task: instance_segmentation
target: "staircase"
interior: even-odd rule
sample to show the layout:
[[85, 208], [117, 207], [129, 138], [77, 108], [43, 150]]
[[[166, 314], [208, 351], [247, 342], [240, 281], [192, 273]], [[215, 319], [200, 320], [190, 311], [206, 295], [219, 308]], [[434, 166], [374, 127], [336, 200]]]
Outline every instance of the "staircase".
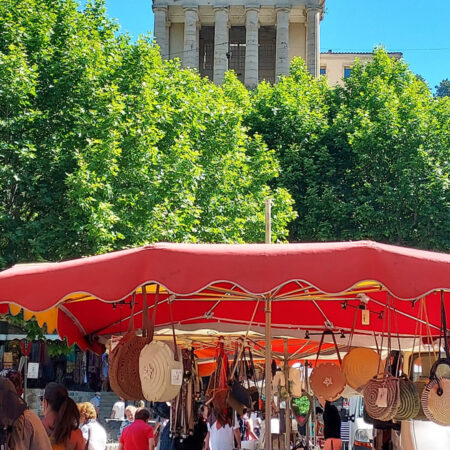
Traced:
[[115, 402], [119, 400], [119, 397], [113, 392], [101, 392], [101, 398], [98, 418], [100, 422], [104, 423], [106, 419], [111, 417], [112, 408]]

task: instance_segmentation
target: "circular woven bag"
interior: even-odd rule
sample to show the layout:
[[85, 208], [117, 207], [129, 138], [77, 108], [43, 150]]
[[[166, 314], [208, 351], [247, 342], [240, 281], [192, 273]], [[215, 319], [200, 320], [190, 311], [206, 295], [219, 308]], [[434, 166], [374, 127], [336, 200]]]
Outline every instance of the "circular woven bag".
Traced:
[[399, 408], [395, 417], [396, 420], [408, 420], [416, 417], [420, 410], [420, 400], [419, 395], [415, 386], [409, 379], [403, 377], [399, 379], [400, 397], [400, 403]]
[[309, 382], [312, 389], [317, 398], [323, 403], [324, 401], [328, 401], [332, 402], [337, 400], [341, 395], [345, 388], [346, 382], [344, 375], [340, 367], [332, 363], [322, 363], [314, 368], [311, 374]]
[[380, 371], [382, 372], [384, 368], [384, 364], [378, 360], [381, 359], [376, 351], [366, 348], [355, 348], [348, 352], [343, 359], [342, 368], [343, 372], [349, 386], [356, 390], [367, 383], [371, 379]]
[[[374, 419], [385, 421], [392, 420], [396, 415], [400, 406], [399, 383], [399, 379], [390, 375], [386, 375], [382, 378], [374, 378], [368, 381], [363, 389], [364, 403], [367, 413]], [[378, 395], [381, 388], [386, 388], [387, 390], [386, 406], [377, 406]]]
[[139, 359], [141, 351], [149, 341], [148, 337], [137, 336], [135, 332], [131, 332], [129, 338], [119, 347], [115, 357], [116, 363], [116, 372], [117, 382], [119, 389], [123, 394], [122, 397], [126, 400], [130, 400], [137, 401], [143, 399], [143, 394], [139, 374]]
[[[450, 426], [450, 379], [433, 379], [428, 382], [423, 391], [421, 401], [423, 410], [428, 419], [440, 425], [446, 426]], [[438, 392], [439, 386], [442, 388], [442, 396]]]
[[181, 384], [172, 384], [172, 370], [179, 370], [183, 371], [183, 366], [181, 361], [175, 361], [173, 350], [165, 343], [158, 341], [152, 341], [142, 349], [139, 360], [139, 374], [144, 398], [150, 401], [170, 401], [177, 396], [181, 388]]
[[120, 350], [120, 348], [131, 336], [130, 332], [123, 337], [112, 351], [109, 358], [109, 366], [108, 375], [111, 389], [120, 397], [125, 398], [126, 394], [122, 390], [118, 381], [118, 375], [117, 375], [119, 363], [119, 359], [117, 356]]
[[422, 397], [423, 391], [427, 383], [426, 381], [419, 380], [414, 382], [413, 382], [417, 390], [420, 401], [420, 406], [419, 411], [415, 418], [417, 420], [423, 420], [427, 421], [429, 420], [425, 413], [424, 413], [421, 399]]

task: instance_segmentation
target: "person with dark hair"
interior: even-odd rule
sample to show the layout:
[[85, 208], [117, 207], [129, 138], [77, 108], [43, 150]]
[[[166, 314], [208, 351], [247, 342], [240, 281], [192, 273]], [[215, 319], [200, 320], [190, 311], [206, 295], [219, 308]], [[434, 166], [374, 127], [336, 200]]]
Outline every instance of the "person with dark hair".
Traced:
[[150, 416], [149, 410], [145, 408], [139, 408], [135, 414], [134, 422], [127, 426], [123, 431], [120, 439], [119, 450], [154, 450], [154, 435], [153, 428], [148, 423]]
[[228, 418], [221, 412], [216, 415], [216, 421], [211, 425], [208, 424], [208, 431], [205, 440], [205, 450], [233, 450], [235, 447], [235, 440], [237, 443], [237, 448], [241, 449], [241, 437], [239, 427], [240, 426], [232, 427]]
[[43, 426], [39, 418], [33, 411], [29, 410], [26, 404], [19, 396], [19, 391], [23, 391], [22, 378], [20, 373], [12, 369], [2, 371], [0, 378], [0, 448], [8, 448], [14, 450], [51, 450], [51, 444]]
[[79, 428], [80, 422], [80, 414], [76, 403], [69, 397], [67, 389], [64, 385], [52, 382], [46, 386], [42, 400], [42, 406], [44, 417], [42, 421], [52, 444], [52, 450], [85, 450], [86, 443]]
[[340, 434], [341, 424], [341, 420], [338, 409], [333, 405], [330, 402], [326, 402], [325, 407], [323, 414], [324, 428], [324, 433], [325, 443], [324, 450], [342, 450], [342, 443]]

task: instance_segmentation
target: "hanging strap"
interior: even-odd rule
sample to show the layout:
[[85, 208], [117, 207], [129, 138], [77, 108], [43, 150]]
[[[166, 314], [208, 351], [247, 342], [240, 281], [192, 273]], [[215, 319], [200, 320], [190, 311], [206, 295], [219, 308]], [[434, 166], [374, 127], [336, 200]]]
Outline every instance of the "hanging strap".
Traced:
[[322, 334], [317, 354], [316, 358], [316, 362], [315, 364], [317, 367], [317, 363], [319, 358], [325, 335], [331, 335], [333, 340], [334, 345], [336, 350], [340, 366], [341, 364], [342, 366], [342, 362], [339, 350], [334, 334], [331, 330], [324, 330]]
[[450, 361], [450, 355], [448, 339], [447, 332], [446, 314], [444, 298], [444, 293], [445, 292], [441, 291], [441, 319], [442, 337], [444, 341], [444, 342], [445, 357]]
[[350, 351], [353, 338], [354, 332], [356, 326], [357, 316], [360, 309], [359, 307], [356, 307], [354, 316], [353, 321], [352, 328], [350, 333], [348, 345], [347, 350], [348, 353]]
[[[160, 285], [156, 285], [155, 300], [153, 308], [152, 317], [147, 334], [150, 343], [153, 340], [156, 316], [156, 312], [159, 300]], [[148, 316], [149, 316], [147, 300], [146, 286], [144, 286], [143, 289], [143, 300], [144, 304], [143, 308], [147, 308], [146, 315], [148, 321]], [[144, 320], [145, 316], [143, 316]]]
[[129, 321], [128, 329], [128, 333], [129, 333], [135, 330], [134, 316], [135, 310], [135, 297], [136, 293], [134, 291], [132, 295], [131, 304], [132, 308], [131, 317]]
[[176, 338], [174, 326], [173, 316], [172, 309], [172, 305], [170, 299], [169, 301], [169, 308], [170, 318], [172, 330], [173, 339], [174, 351], [174, 357], [175, 361], [179, 361], [179, 356]]

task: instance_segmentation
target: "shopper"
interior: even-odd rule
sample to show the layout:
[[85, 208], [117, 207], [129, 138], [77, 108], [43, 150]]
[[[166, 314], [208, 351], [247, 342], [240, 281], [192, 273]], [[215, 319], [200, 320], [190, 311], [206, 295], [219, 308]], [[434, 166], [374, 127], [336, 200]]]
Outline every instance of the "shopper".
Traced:
[[326, 402], [325, 407], [323, 414], [324, 428], [324, 433], [325, 443], [324, 450], [342, 450], [342, 442], [340, 438], [341, 421], [339, 413], [337, 408], [329, 402]]
[[80, 414], [74, 401], [69, 396], [65, 385], [52, 382], [46, 386], [42, 400], [42, 408], [44, 416], [43, 420], [43, 424], [51, 441], [53, 450], [85, 450], [85, 441], [79, 428], [80, 420]]
[[[219, 413], [215, 422], [211, 425], [208, 424], [208, 431], [205, 440], [205, 450], [232, 450], [236, 448], [241, 448], [241, 438], [239, 428], [239, 426], [233, 427], [230, 425], [228, 420], [223, 413]], [[237, 447], [235, 445], [235, 440], [237, 444]]]
[[119, 450], [154, 450], [154, 435], [153, 428], [148, 423], [150, 416], [149, 410], [145, 408], [141, 408], [136, 411], [134, 422], [124, 429], [120, 439]]
[[93, 405], [89, 402], [85, 402], [77, 404], [80, 414], [80, 425], [83, 436], [87, 443], [86, 450], [105, 450], [107, 441], [107, 435], [105, 429], [97, 421], [97, 414]]
[[101, 394], [100, 392], [96, 392], [94, 396], [89, 401], [94, 407], [97, 414], [97, 418], [99, 415], [99, 411], [101, 400]]
[[134, 422], [135, 418], [135, 414], [137, 410], [138, 409], [134, 406], [130, 405], [125, 408], [125, 419], [122, 423], [119, 432], [118, 437], [119, 441], [122, 434], [124, 429], [132, 423]]
[[121, 396], [118, 401], [115, 402], [112, 408], [110, 419], [115, 419], [124, 420], [125, 402], [124, 400]]
[[[33, 411], [29, 410], [26, 404], [19, 396], [23, 388], [21, 374], [14, 370], [10, 369], [7, 371], [2, 371], [3, 376], [0, 377], [0, 448], [7, 448], [17, 450], [51, 450], [51, 444], [46, 432], [41, 422], [38, 417]], [[16, 380], [16, 385], [11, 379]]]

